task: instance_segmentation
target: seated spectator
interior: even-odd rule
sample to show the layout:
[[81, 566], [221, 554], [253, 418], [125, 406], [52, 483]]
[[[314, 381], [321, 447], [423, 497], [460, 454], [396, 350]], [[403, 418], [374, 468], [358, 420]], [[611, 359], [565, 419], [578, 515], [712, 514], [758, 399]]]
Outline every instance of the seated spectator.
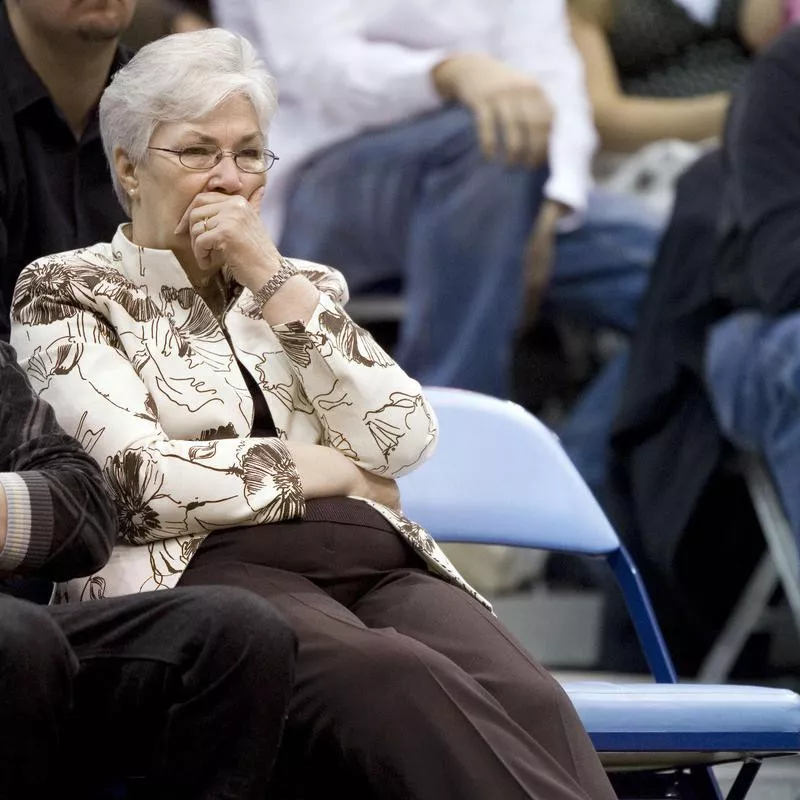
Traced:
[[656, 592], [656, 610], [683, 643], [687, 673], [696, 668], [757, 559], [760, 537], [742, 492], [729, 491], [733, 479], [722, 468], [734, 446], [763, 454], [795, 532], [800, 530], [797, 473], [794, 468], [797, 377], [793, 368], [800, 304], [797, 213], [800, 196], [793, 179], [792, 164], [800, 162], [800, 124], [791, 99], [800, 83], [800, 28], [791, 27], [754, 62], [735, 96], [721, 151], [705, 157], [683, 177], [673, 218], [662, 243], [651, 289], [643, 305], [643, 324], [633, 343], [631, 365], [613, 440], [616, 459], [614, 508], [653, 590], [657, 580], [664, 588], [661, 603]]
[[299, 635], [299, 650], [283, 760], [295, 790], [307, 781], [319, 795], [335, 784], [341, 796], [420, 799], [508, 797], [613, 798], [612, 788], [565, 692], [505, 631], [482, 599], [463, 582], [426, 531], [402, 516], [395, 478], [427, 458], [436, 443], [436, 421], [420, 389], [342, 309], [347, 290], [340, 274], [324, 266], [283, 258], [259, 219], [267, 171], [277, 158], [265, 145], [275, 101], [273, 84], [245, 39], [222, 30], [165, 37], [143, 48], [115, 77], [100, 102], [100, 125], [120, 199], [132, 217], [109, 242], [40, 259], [22, 273], [15, 293], [12, 335], [26, 369], [69, 427], [81, 430], [122, 511], [121, 539], [111, 563], [93, 577], [69, 584], [71, 602], [101, 580], [106, 596], [158, 586], [226, 584], [252, 589], [280, 607]]
[[603, 152], [595, 166], [602, 185], [637, 194], [664, 217], [671, 208], [674, 178], [703, 151], [702, 143], [720, 138], [731, 92], [743, 75], [752, 53], [760, 49], [782, 29], [782, 0], [569, 0], [573, 36], [586, 65], [588, 88]]
[[[581, 62], [570, 38], [564, 0], [506, 0], [497, 6], [477, 0], [372, 3], [368, 0], [334, 0], [320, 14], [315, 0], [288, 3], [259, 0], [227, 0], [214, 5], [218, 24], [252, 38], [278, 80], [283, 103], [271, 137], [282, 158], [267, 196], [264, 219], [286, 253], [338, 266], [355, 293], [401, 282], [407, 306], [394, 355], [399, 363], [424, 384], [457, 386], [506, 397], [509, 392], [514, 335], [529, 324], [539, 310], [568, 324], [633, 332], [659, 230], [657, 221], [625, 196], [589, 196], [595, 139]], [[560, 431], [569, 455], [590, 483], [604, 478], [607, 435], [625, 365], [616, 358], [591, 386], [574, 417]]]
[[[150, 798], [263, 798], [277, 750], [292, 685], [295, 641], [287, 625], [265, 600], [237, 589], [202, 587], [47, 608], [8, 595], [0, 581], [0, 727], [4, 731], [0, 757], [0, 797], [37, 800], [59, 796], [86, 796], [83, 792], [127, 775], [147, 775], [143, 796]], [[117, 533], [116, 512], [95, 462], [57, 425], [52, 409], [35, 395], [8, 344], [0, 343], [0, 575], [63, 581], [94, 572], [107, 562]], [[87, 598], [99, 586], [95, 581], [87, 589]]]
[[796, 185], [794, 167], [800, 168], [800, 119], [793, 99], [800, 84], [800, 29], [793, 27], [753, 65], [732, 110], [725, 137], [726, 190], [720, 213], [721, 241], [715, 263], [715, 289], [724, 317], [709, 329], [705, 356], [705, 373], [717, 420], [725, 436], [740, 447], [762, 454], [777, 484], [777, 488], [800, 547], [800, 441], [796, 435], [799, 417], [800, 377], [797, 367], [800, 339], [800, 190]]
[[40, 255], [87, 245], [109, 237], [125, 217], [113, 194], [97, 126], [96, 105], [110, 74], [125, 62], [128, 55], [118, 47], [118, 38], [130, 21], [136, 3], [132, 0], [114, 3], [103, 7], [66, 0], [10, 0], [0, 4], [0, 339], [7, 339], [9, 330], [8, 310], [15, 282], [22, 268]]
[[[595, 140], [579, 60], [572, 46], [561, 0], [506, 3], [504, 13], [489, 13], [485, 5], [467, 1], [383, 5], [380, 12], [364, 1], [338, 0], [327, 15], [315, 15], [303, 2], [291, 5], [237, 0], [217, 6], [219, 24], [253, 37], [280, 84], [284, 108], [276, 120], [272, 138], [285, 156], [269, 194], [265, 214], [286, 251], [340, 264], [355, 291], [401, 278], [410, 307], [400, 335], [397, 359], [424, 383], [455, 385], [497, 394], [507, 394], [511, 341], [522, 314], [522, 264], [527, 242], [529, 263], [549, 301], [572, 312], [628, 329], [644, 279], [627, 281], [630, 264], [618, 265], [616, 295], [607, 268], [583, 264], [569, 274], [549, 276], [557, 221], [566, 214], [585, 211], [590, 180], [589, 168]], [[537, 168], [549, 160], [550, 179]], [[538, 209], [542, 185], [545, 206]]]

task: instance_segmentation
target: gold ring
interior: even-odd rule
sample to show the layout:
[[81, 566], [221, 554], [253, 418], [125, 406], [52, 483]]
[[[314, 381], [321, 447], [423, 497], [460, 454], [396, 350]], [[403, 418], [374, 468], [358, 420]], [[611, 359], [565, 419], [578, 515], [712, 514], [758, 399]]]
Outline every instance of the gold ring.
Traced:
[[209, 228], [208, 227], [208, 219], [206, 216], [204, 219], [203, 217], [204, 232], [208, 232]]

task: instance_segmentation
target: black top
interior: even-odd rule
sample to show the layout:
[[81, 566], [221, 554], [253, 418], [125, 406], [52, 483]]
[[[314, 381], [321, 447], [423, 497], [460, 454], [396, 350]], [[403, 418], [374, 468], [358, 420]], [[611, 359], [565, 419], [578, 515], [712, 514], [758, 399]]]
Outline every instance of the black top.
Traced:
[[673, 0], [614, 0], [615, 12], [609, 36], [609, 43], [624, 91], [632, 95], [662, 97], [690, 97], [733, 89], [741, 77], [750, 56], [737, 33], [741, 0], [720, 0], [714, 24], [706, 26], [694, 20], [687, 10]]
[[753, 65], [736, 96], [726, 129], [723, 146], [726, 186], [725, 200], [720, 217], [721, 244], [716, 261], [716, 294], [731, 309], [753, 308], [773, 316], [800, 309], [800, 144], [800, 106], [796, 100], [800, 91], [800, 27], [794, 26], [783, 33]]
[[[9, 331], [8, 313], [14, 286], [20, 271], [30, 262], [41, 256], [110, 240], [118, 226], [126, 217], [113, 192], [109, 169], [103, 152], [96, 113], [80, 139], [76, 140], [64, 117], [54, 104], [46, 88], [24, 57], [15, 39], [4, 4], [0, 2], [0, 339], [7, 339]], [[127, 54], [120, 51], [115, 58], [111, 74], [127, 60]]]
[[632, 344], [629, 370], [615, 423], [612, 444], [616, 469], [613, 475], [615, 522], [641, 539], [643, 553], [666, 571], [674, 564], [677, 549], [702, 497], [728, 453], [705, 388], [704, 353], [708, 331], [719, 319], [736, 310], [751, 308], [772, 315], [800, 309], [800, 106], [794, 100], [800, 91], [800, 25], [786, 30], [754, 63], [735, 95], [722, 146], [698, 161], [679, 180], [672, 218], [659, 247], [648, 290], [640, 309], [640, 324]]

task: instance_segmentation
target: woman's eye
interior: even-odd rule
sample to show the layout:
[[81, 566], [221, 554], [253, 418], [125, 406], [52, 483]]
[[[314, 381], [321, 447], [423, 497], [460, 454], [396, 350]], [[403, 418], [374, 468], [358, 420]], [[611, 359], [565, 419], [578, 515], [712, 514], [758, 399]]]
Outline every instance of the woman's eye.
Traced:
[[206, 156], [214, 154], [216, 152], [216, 148], [212, 148], [207, 146], [192, 146], [183, 148], [182, 155], [195, 156]]

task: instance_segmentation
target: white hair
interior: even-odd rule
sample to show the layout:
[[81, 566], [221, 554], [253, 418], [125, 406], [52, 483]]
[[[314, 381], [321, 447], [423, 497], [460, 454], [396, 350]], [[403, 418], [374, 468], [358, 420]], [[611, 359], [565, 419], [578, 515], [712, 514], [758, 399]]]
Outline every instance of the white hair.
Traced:
[[115, 191], [126, 213], [130, 213], [129, 199], [114, 168], [114, 149], [120, 146], [135, 166], [143, 159], [154, 131], [160, 123], [196, 120], [206, 115], [232, 95], [242, 94], [252, 102], [265, 138], [277, 104], [277, 94], [274, 81], [248, 41], [239, 35], [217, 28], [170, 35], [146, 45], [116, 73], [101, 97], [99, 108], [100, 127], [104, 150], [110, 166]]

